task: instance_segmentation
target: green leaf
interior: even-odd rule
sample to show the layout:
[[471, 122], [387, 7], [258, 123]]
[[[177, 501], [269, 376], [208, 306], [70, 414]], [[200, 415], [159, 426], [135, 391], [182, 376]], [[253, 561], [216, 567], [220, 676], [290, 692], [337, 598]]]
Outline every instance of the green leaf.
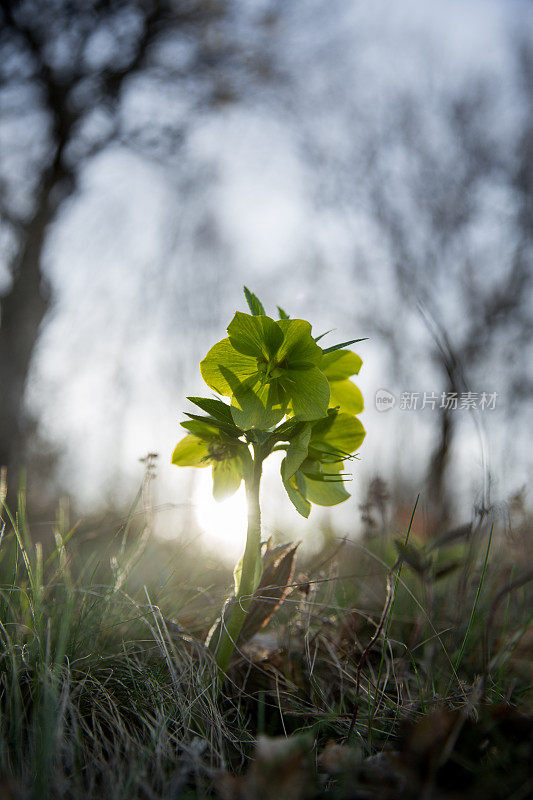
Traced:
[[279, 425], [270, 435], [267, 441], [267, 447], [273, 447], [277, 442], [284, 441], [290, 441], [294, 435], [298, 434], [306, 423], [298, 419], [291, 417]]
[[245, 285], [243, 289], [246, 300], [252, 315], [265, 315], [265, 310], [262, 304], [256, 295], [251, 292]]
[[311, 505], [307, 499], [302, 495], [296, 485], [295, 477], [287, 478], [285, 475], [285, 458], [281, 465], [281, 475], [283, 484], [290, 500], [296, 509], [303, 517], [308, 518], [311, 509]]
[[289, 319], [289, 315], [279, 306], [277, 306], [279, 317], [279, 319]]
[[329, 454], [330, 460], [334, 461], [355, 451], [361, 446], [366, 434], [364, 427], [358, 418], [346, 413], [340, 413], [332, 417], [330, 416], [313, 425], [312, 438], [310, 447], [324, 455], [327, 461]]
[[360, 390], [350, 379], [342, 381], [333, 381], [330, 385], [330, 407], [339, 407], [340, 411], [352, 414], [360, 414], [364, 409], [364, 402], [362, 394]]
[[219, 502], [234, 494], [239, 487], [243, 476], [240, 461], [236, 458], [229, 458], [220, 461], [216, 461], [213, 465], [213, 495], [215, 500]]
[[214, 398], [187, 397], [188, 400], [213, 417], [223, 422], [233, 424], [230, 406], [222, 401]]
[[295, 319], [289, 320], [281, 319], [277, 324], [284, 334], [283, 341], [276, 354], [276, 359], [279, 363], [285, 361], [288, 367], [309, 366], [316, 364], [321, 360], [322, 350], [315, 342], [311, 334], [311, 327], [310, 323], [304, 320]]
[[243, 433], [243, 431], [236, 427], [231, 417], [231, 410], [230, 415], [231, 422], [229, 423], [223, 422], [212, 417], [193, 414], [185, 411], [186, 416], [193, 420], [202, 422], [220, 431], [221, 431], [229, 437], [238, 439]]
[[278, 349], [283, 340], [283, 334], [277, 322], [266, 316], [253, 316], [238, 311], [227, 328], [231, 345], [241, 354], [268, 361]]
[[340, 381], [349, 378], [355, 374], [358, 374], [363, 362], [359, 356], [351, 351], [340, 349], [332, 352], [325, 352], [319, 366], [330, 381]]
[[243, 442], [239, 442], [237, 446], [238, 446], [238, 450], [236, 452], [236, 457], [240, 465], [241, 473], [244, 479], [248, 473], [250, 473], [253, 468], [253, 461], [248, 445]]
[[323, 353], [326, 354], [346, 347], [355, 343], [368, 340], [368, 336], [363, 338], [361, 338], [340, 343], [323, 350]]
[[208, 442], [218, 437], [219, 433], [216, 423], [212, 424], [207, 423], [202, 420], [193, 420], [183, 421], [180, 425], [194, 435], [203, 440]]
[[179, 441], [174, 449], [171, 460], [171, 464], [184, 467], [204, 467], [209, 466], [209, 452], [206, 442], [193, 435], [189, 434]]
[[308, 369], [288, 369], [279, 380], [281, 384], [289, 396], [294, 414], [303, 420], [314, 420], [326, 415], [330, 396], [330, 387], [326, 377], [316, 366]]
[[332, 332], [333, 332], [334, 329], [331, 329], [327, 331], [316, 337], [314, 337], [314, 341], [317, 342], [318, 342], [327, 335]]
[[249, 382], [236, 387], [232, 403], [231, 411], [234, 422], [240, 428], [245, 431], [255, 428], [262, 430], [267, 430], [280, 422], [286, 412], [279, 404], [276, 387], [268, 384], [262, 385], [258, 382], [253, 383]]
[[284, 472], [286, 479], [290, 479], [296, 472], [308, 455], [308, 448], [311, 435], [311, 424], [305, 424], [304, 429], [292, 439], [288, 448], [286, 457], [284, 460], [285, 465]]
[[301, 429], [304, 424], [302, 421], [291, 418], [286, 420], [277, 427], [273, 433], [278, 437], [278, 441], [288, 440]]
[[237, 352], [227, 337], [214, 345], [200, 363], [200, 370], [203, 378], [207, 385], [222, 395], [232, 396], [234, 388], [251, 377], [257, 375], [257, 359]]
[[239, 443], [238, 446], [237, 456], [236, 457], [240, 463], [241, 472], [244, 479], [249, 473], [250, 475], [253, 468], [253, 460], [249, 449], [247, 444], [243, 443]]

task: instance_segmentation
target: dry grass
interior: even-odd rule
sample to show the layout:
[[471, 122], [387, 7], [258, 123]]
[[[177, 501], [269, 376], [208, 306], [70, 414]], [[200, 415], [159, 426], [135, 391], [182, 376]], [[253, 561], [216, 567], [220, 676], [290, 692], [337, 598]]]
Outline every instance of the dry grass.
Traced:
[[[460, 797], [527, 797], [532, 788], [528, 765], [533, 749], [526, 716], [531, 714], [531, 574], [527, 559], [532, 530], [526, 516], [512, 534], [486, 522], [435, 544], [411, 538], [396, 546], [387, 537], [328, 543], [336, 551], [299, 565], [286, 601], [265, 629], [239, 645], [222, 696], [215, 700], [213, 662], [201, 643], [217, 612], [228, 574], [199, 567], [193, 548], [180, 552], [173, 566], [167, 546], [150, 543], [151, 509], [142, 490], [128, 519], [107, 544], [70, 527], [63, 507], [46, 544], [33, 540], [21, 500], [16, 517], [4, 513], [0, 554], [0, 773], [5, 797], [59, 798], [296, 797]], [[165, 579], [149, 567], [165, 561]], [[273, 592], [264, 591], [262, 608], [272, 601]]]

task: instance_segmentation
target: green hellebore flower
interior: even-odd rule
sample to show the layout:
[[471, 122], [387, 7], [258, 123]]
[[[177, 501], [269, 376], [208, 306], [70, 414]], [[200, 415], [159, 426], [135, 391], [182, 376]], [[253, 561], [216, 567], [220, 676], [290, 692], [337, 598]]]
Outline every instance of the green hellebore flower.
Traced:
[[296, 319], [283, 319], [276, 321], [265, 315], [250, 315], [238, 311], [228, 327], [228, 337], [214, 345], [200, 364], [201, 373], [206, 383], [219, 394], [232, 397], [232, 413], [235, 424], [245, 431], [255, 427], [265, 430], [276, 424], [289, 412], [305, 421], [318, 419], [326, 414], [330, 398], [330, 387], [327, 378], [319, 367], [324, 354], [311, 335], [311, 326], [307, 321]]
[[332, 506], [344, 501], [350, 496], [345, 487], [343, 474], [344, 460], [360, 447], [366, 434], [363, 426], [359, 419], [350, 414], [330, 411], [327, 416], [313, 424], [307, 424], [292, 441], [287, 449], [287, 454], [281, 465], [281, 476], [289, 498], [301, 515], [306, 517], [310, 514], [311, 502], [324, 506]]
[[361, 391], [350, 379], [354, 374], [358, 374], [362, 364], [361, 358], [350, 350], [341, 349], [328, 353], [324, 353], [319, 366], [328, 379], [330, 386], [330, 408], [339, 407], [339, 411], [354, 414], [360, 414], [364, 409], [364, 403]]
[[220, 501], [234, 494], [239, 487], [241, 482], [251, 467], [251, 455], [245, 443], [222, 432], [215, 427], [203, 422], [193, 420], [180, 424], [190, 432], [176, 445], [171, 460], [174, 465], [186, 467], [213, 467], [213, 495], [216, 501]]

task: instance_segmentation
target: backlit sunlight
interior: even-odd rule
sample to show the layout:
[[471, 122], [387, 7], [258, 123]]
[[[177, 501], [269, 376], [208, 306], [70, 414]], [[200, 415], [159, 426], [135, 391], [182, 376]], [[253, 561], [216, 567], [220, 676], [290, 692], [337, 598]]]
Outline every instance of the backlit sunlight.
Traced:
[[244, 485], [243, 483], [235, 495], [221, 502], [215, 502], [212, 493], [212, 484], [211, 469], [198, 471], [198, 482], [194, 498], [195, 513], [200, 526], [213, 546], [220, 548], [219, 553], [221, 558], [233, 560], [243, 552], [245, 544], [247, 519], [247, 506]]

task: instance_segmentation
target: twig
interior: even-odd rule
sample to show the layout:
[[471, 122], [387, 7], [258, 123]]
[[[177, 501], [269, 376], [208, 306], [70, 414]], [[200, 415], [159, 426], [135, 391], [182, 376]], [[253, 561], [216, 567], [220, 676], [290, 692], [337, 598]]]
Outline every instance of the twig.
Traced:
[[495, 615], [498, 607], [502, 600], [509, 594], [516, 589], [520, 588], [533, 580], [533, 571], [532, 569], [519, 578], [506, 584], [497, 594], [491, 605], [487, 621], [483, 643], [483, 693], [485, 690], [488, 676], [489, 664], [490, 635], [493, 625]]
[[393, 596], [391, 579], [394, 570], [399, 564], [398, 562], [389, 572], [387, 578], [387, 594], [385, 603], [379, 624], [376, 632], [363, 652], [358, 665], [356, 673], [356, 679], [355, 700], [349, 729], [345, 741], [349, 741], [356, 723], [359, 707], [358, 699], [360, 690], [360, 681], [362, 669], [366, 662], [370, 651], [381, 635], [390, 611]]

